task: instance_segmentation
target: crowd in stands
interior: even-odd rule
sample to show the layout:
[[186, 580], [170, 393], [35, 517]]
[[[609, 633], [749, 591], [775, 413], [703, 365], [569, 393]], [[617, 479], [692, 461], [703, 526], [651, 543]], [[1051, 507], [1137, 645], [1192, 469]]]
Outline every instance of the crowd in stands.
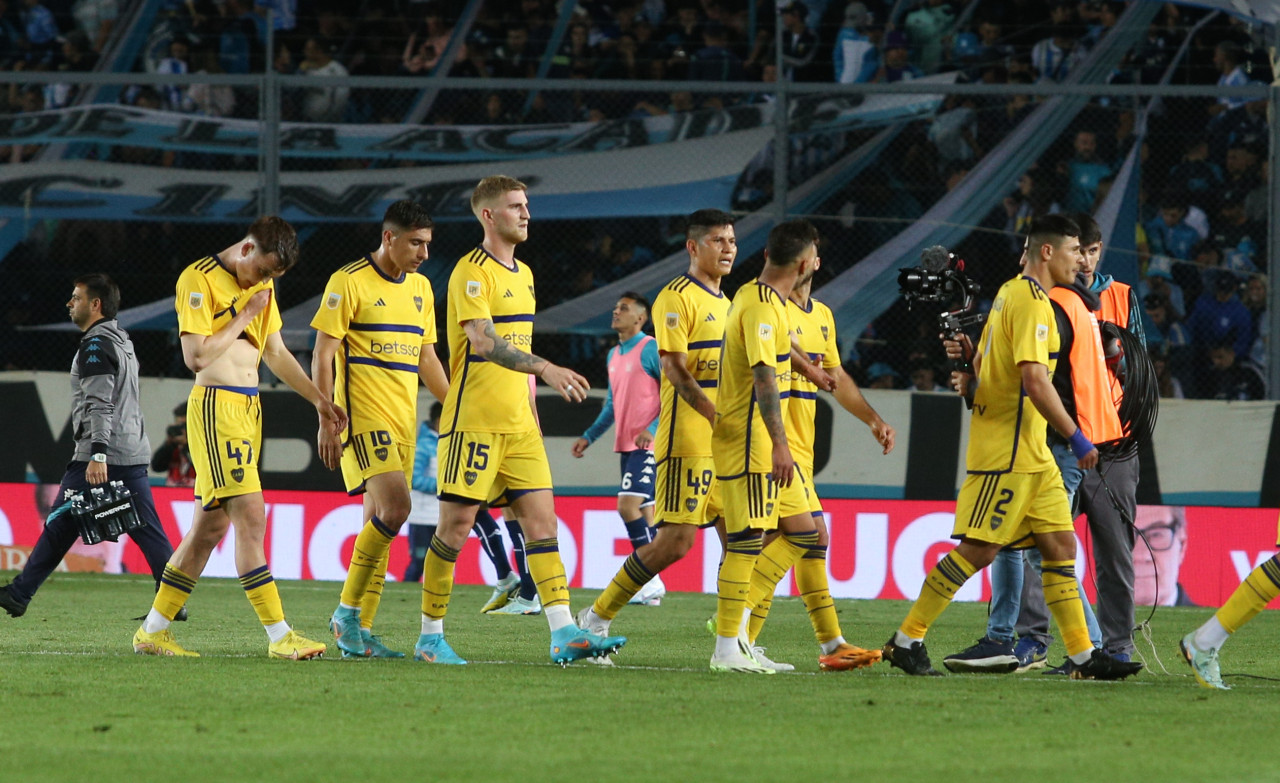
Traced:
[[[1063, 81], [1082, 65], [1127, 9], [1124, 2], [1016, 0], [777, 0], [758, 0], [756, 7], [727, 0], [579, 0], [560, 35], [559, 7], [550, 0], [485, 0], [474, 18], [463, 18], [464, 0], [368, 0], [357, 17], [341, 0], [161, 0], [158, 21], [139, 61], [110, 67], [173, 74], [274, 72], [315, 77], [316, 85], [282, 92], [284, 120], [325, 123], [405, 123], [424, 91], [410, 81], [404, 90], [351, 88], [342, 76], [546, 78], [761, 83], [758, 94], [665, 89], [596, 91], [446, 90], [416, 122], [451, 125], [524, 125], [642, 118], [772, 100], [771, 85], [780, 80], [831, 84], [892, 83], [950, 71], [961, 81], [1013, 85]], [[1143, 150], [1141, 214], [1135, 238], [1149, 335], [1169, 395], [1246, 399], [1261, 396], [1266, 357], [1268, 119], [1266, 101], [1227, 97], [1167, 100], [1148, 120]], [[873, 164], [822, 206], [825, 213], [843, 218], [824, 221], [824, 277], [836, 274], [891, 237], [952, 189], [1040, 105], [1040, 97], [1019, 93], [997, 98], [950, 94], [932, 118], [911, 122]], [[1097, 99], [1087, 108], [958, 250], [989, 293], [1016, 270], [1022, 231], [1032, 217], [1052, 211], [1096, 211], [1137, 138], [1132, 102]], [[0, 67], [12, 70], [90, 71], [120, 35], [116, 22], [144, 0], [0, 0]], [[677, 221], [649, 218], [621, 228], [598, 221], [560, 221], [562, 236], [546, 253], [561, 285], [547, 300], [563, 300], [613, 281], [679, 248]], [[855, 376], [873, 385], [928, 390], [946, 383], [929, 316], [894, 307], [851, 345]], [[1258, 30], [1224, 15], [1195, 37], [1174, 83], [1238, 85], [1272, 81]], [[1203, 9], [1167, 4], [1107, 81], [1151, 84], [1160, 80]], [[139, 107], [217, 117], [256, 117], [260, 107], [254, 89], [175, 84], [125, 89], [120, 99]], [[799, 184], [868, 137], [866, 131], [794, 134], [789, 152], [791, 185]], [[256, 168], [254, 156], [197, 156], [154, 149], [115, 147], [109, 159], [128, 163], [189, 168]], [[71, 82], [44, 86], [9, 85], [0, 95], [9, 114], [66, 106], [76, 95]], [[746, 212], [773, 198], [771, 147], [754, 161], [741, 180], [734, 206]], [[38, 147], [0, 147], [0, 161], [29, 161]], [[344, 160], [331, 165], [362, 168], [386, 163]], [[583, 347], [573, 349], [592, 361], [602, 346]]]

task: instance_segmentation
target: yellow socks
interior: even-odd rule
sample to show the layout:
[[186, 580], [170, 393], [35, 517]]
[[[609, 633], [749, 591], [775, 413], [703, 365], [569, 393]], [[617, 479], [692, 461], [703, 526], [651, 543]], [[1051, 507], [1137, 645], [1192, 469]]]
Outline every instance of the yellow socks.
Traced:
[[900, 627], [900, 632], [912, 639], [923, 639], [928, 629], [954, 598], [956, 592], [978, 569], [953, 550], [940, 560], [927, 575], [919, 596]]
[[534, 581], [544, 610], [560, 606], [568, 608], [569, 604], [569, 594], [565, 572], [558, 548], [558, 540], [554, 538], [526, 541], [526, 561], [530, 575]]
[[1069, 657], [1092, 649], [1081, 601], [1078, 583], [1074, 569], [1074, 560], [1060, 561], [1044, 560], [1042, 564], [1042, 581], [1045, 601], [1059, 627]]
[[743, 612], [747, 603], [752, 575], [763, 547], [763, 536], [761, 531], [750, 531], [728, 534], [725, 558], [720, 568], [718, 582], [717, 621], [717, 635], [723, 637], [736, 637], [741, 627]]
[[756, 560], [750, 583], [747, 604], [752, 610], [748, 625], [748, 638], [754, 643], [767, 617], [775, 590], [786, 574], [817, 541], [817, 531], [810, 533], [791, 535], [784, 534], [777, 537], [765, 547]]
[[256, 613], [261, 623], [265, 626], [275, 625], [284, 621], [284, 614], [277, 587], [267, 565], [264, 565], [238, 577], [239, 581]]
[[453, 585], [455, 564], [460, 551], [447, 546], [438, 536], [432, 538], [424, 564], [423, 575], [422, 614], [431, 620], [441, 621], [447, 612]]
[[356, 538], [340, 600], [346, 606], [361, 606], [367, 589], [380, 563], [384, 562], [396, 533], [385, 527], [375, 514], [363, 527]]
[[827, 547], [817, 547], [815, 534], [815, 545], [795, 565], [796, 581], [811, 622], [817, 642], [821, 645], [834, 640], [842, 636], [837, 613], [830, 593], [826, 565]]
[[161, 579], [159, 588], [155, 596], [153, 604], [154, 609], [167, 619], [172, 620], [183, 607], [195, 585], [196, 580], [178, 569], [171, 564], [166, 564]]
[[1280, 561], [1274, 556], [1252, 571], [1215, 615], [1220, 623], [1227, 632], [1234, 633], [1241, 627], [1263, 610], [1268, 603], [1280, 594]]
[[360, 624], [362, 629], [371, 630], [379, 610], [389, 558], [389, 549], [381, 558], [368, 583], [361, 603]]
[[611, 621], [621, 609], [656, 575], [645, 566], [635, 550], [627, 559], [609, 584], [593, 604], [593, 610], [599, 617]]

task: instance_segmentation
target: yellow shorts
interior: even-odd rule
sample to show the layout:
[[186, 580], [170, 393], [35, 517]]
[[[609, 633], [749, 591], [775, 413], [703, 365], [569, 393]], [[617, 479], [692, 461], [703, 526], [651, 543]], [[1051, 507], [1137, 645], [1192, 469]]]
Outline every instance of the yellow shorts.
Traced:
[[194, 495], [206, 510], [220, 507], [222, 499], [261, 492], [258, 462], [262, 435], [260, 399], [256, 387], [205, 387], [196, 385], [189, 396], [187, 408], [187, 429], [190, 454], [196, 476]]
[[[748, 529], [772, 530], [777, 528], [781, 507], [781, 488], [771, 479], [771, 474], [761, 473], [747, 473], [733, 478], [720, 480], [723, 495], [726, 532], [732, 534]], [[797, 494], [797, 486], [794, 480], [788, 494], [789, 508], [794, 510], [802, 507], [803, 493]]]
[[810, 482], [806, 473], [797, 465], [794, 474], [793, 480], [789, 486], [778, 488], [779, 503], [778, 520], [800, 515], [811, 516], [814, 512], [821, 513], [821, 506], [817, 499], [816, 492]]
[[395, 443], [390, 433], [384, 430], [353, 434], [344, 448], [341, 459], [341, 468], [348, 495], [359, 495], [365, 491], [365, 484], [370, 477], [383, 473], [400, 472], [404, 474], [407, 483], [411, 487], [416, 444]]
[[1072, 532], [1074, 528], [1061, 471], [1056, 466], [1038, 473], [969, 474], [966, 478], [958, 495], [953, 538], [965, 538], [1017, 548], [1034, 547], [1033, 533]]
[[705, 526], [715, 521], [722, 513], [721, 497], [719, 483], [716, 479], [712, 457], [670, 457], [657, 464], [657, 482], [655, 486], [655, 525], [671, 524]]
[[552, 489], [552, 478], [544, 444], [540, 433], [535, 429], [523, 433], [453, 432], [440, 438], [438, 456], [438, 491], [440, 499], [476, 503], [486, 502], [505, 492], [506, 501], [531, 491]]

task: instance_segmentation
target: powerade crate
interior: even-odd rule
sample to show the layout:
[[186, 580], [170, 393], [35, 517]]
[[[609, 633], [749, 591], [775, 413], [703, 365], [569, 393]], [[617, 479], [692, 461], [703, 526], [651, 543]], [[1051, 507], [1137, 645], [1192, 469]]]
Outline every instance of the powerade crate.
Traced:
[[120, 481], [114, 481], [104, 486], [96, 486], [72, 498], [70, 512], [76, 524], [80, 537], [85, 544], [92, 545], [107, 541], [115, 542], [122, 535], [141, 527], [145, 524], [138, 516], [130, 491]]

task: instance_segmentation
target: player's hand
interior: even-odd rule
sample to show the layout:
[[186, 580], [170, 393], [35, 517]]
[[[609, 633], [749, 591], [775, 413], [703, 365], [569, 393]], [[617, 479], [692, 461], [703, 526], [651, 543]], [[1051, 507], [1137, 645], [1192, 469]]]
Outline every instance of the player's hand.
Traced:
[[316, 406], [320, 419], [322, 428], [328, 427], [334, 436], [340, 436], [348, 425], [348, 418], [345, 410], [326, 399], [322, 399]]
[[872, 423], [870, 426], [871, 431], [876, 440], [883, 448], [883, 454], [887, 455], [893, 450], [895, 443], [896, 433], [893, 427], [881, 419]]
[[635, 437], [634, 442], [638, 449], [647, 450], [651, 450], [654, 442], [654, 436], [646, 430], [641, 430], [639, 434]]
[[788, 445], [784, 443], [773, 446], [772, 455], [772, 475], [776, 484], [781, 487], [789, 487], [794, 477], [795, 463]]
[[959, 394], [963, 397], [968, 395], [969, 386], [972, 381], [973, 376], [967, 373], [956, 371], [952, 371], [950, 378], [950, 386]]
[[267, 307], [270, 301], [272, 293], [271, 289], [263, 289], [252, 295], [241, 311], [248, 314], [250, 320]]
[[567, 368], [548, 363], [539, 375], [545, 383], [560, 394], [567, 402], [580, 402], [586, 399], [590, 385], [583, 376]]
[[822, 390], [828, 392], [834, 392], [836, 385], [836, 378], [818, 364], [812, 364], [802, 370], [802, 374], [817, 385]]
[[1098, 464], [1099, 458], [1098, 450], [1094, 448], [1077, 461], [1077, 464], [1080, 469], [1086, 471], [1093, 469]]
[[339, 466], [342, 452], [342, 446], [341, 437], [334, 432], [323, 422], [318, 429], [317, 444], [319, 455], [326, 468], [333, 470]]
[[968, 335], [962, 334], [956, 339], [949, 339], [941, 335], [944, 348], [948, 359], [960, 361], [968, 361], [972, 358], [974, 350], [972, 342]]
[[107, 481], [107, 467], [106, 463], [90, 461], [86, 469], [85, 474], [87, 482], [91, 485], [101, 485]]
[[590, 444], [588, 440], [582, 436], [576, 439], [571, 448], [571, 454], [576, 458], [582, 458]]

